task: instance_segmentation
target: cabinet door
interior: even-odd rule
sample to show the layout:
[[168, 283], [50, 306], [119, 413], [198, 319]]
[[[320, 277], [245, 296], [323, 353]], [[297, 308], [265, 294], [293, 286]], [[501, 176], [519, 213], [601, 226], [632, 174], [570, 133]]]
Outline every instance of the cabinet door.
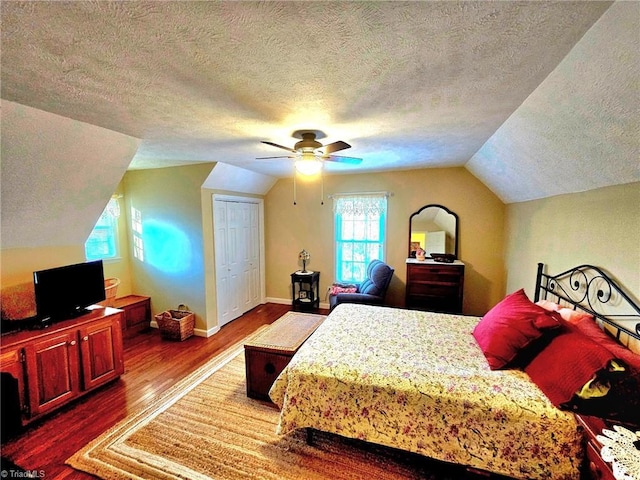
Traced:
[[21, 424], [22, 416], [28, 412], [28, 406], [26, 402], [27, 395], [25, 389], [24, 355], [21, 348], [10, 348], [0, 352], [1, 389], [0, 387], [2, 406], [1, 428], [2, 440], [8, 438], [18, 431]]
[[119, 377], [124, 371], [121, 323], [121, 314], [90, 324], [79, 329], [80, 339], [80, 349], [82, 361], [82, 377], [84, 391], [93, 388]]
[[50, 411], [78, 395], [80, 391], [79, 378], [79, 365], [77, 332], [74, 330], [47, 335], [25, 346], [25, 353], [27, 361], [27, 367], [30, 414], [31, 417]]

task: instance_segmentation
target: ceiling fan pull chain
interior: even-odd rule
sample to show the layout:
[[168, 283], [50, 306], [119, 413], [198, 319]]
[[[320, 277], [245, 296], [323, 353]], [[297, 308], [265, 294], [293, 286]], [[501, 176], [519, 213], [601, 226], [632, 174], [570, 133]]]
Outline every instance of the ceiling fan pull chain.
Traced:
[[293, 205], [297, 205], [296, 198], [296, 170], [294, 165], [293, 180]]
[[321, 187], [321, 205], [324, 205], [324, 177], [322, 171], [320, 171]]

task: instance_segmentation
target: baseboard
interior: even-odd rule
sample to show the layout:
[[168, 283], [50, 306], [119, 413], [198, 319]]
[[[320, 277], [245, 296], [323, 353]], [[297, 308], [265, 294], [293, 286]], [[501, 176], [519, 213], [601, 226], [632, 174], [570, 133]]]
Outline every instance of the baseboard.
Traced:
[[218, 325], [207, 330], [199, 329], [194, 329], [194, 335], [207, 338], [219, 332], [220, 331], [220, 327]]
[[[220, 331], [220, 327], [216, 326], [207, 330], [194, 328], [194, 336], [197, 336], [207, 338], [213, 335], [219, 331]], [[158, 328], [157, 321], [153, 319], [150, 323], [150, 327], [153, 328]]]
[[286, 304], [291, 305], [292, 302], [290, 298], [286, 298], [266, 297], [265, 299], [265, 303]]
[[[265, 303], [271, 303], [280, 304], [291, 305], [292, 301], [290, 298], [282, 298], [270, 297], [266, 297], [265, 299]], [[319, 304], [319, 308], [325, 309], [329, 309], [330, 307], [329, 303], [325, 302], [320, 302]]]
[[[202, 337], [207, 338], [215, 334], [220, 331], [220, 327], [218, 325], [207, 330], [201, 329], [194, 329], [194, 335]], [[288, 298], [265, 297], [265, 303], [271, 303], [287, 305], [291, 305], [292, 301]], [[319, 302], [319, 308], [324, 309], [329, 309], [330, 307], [329, 303], [325, 302]], [[150, 328], [158, 328], [157, 321], [153, 319], [150, 323]]]

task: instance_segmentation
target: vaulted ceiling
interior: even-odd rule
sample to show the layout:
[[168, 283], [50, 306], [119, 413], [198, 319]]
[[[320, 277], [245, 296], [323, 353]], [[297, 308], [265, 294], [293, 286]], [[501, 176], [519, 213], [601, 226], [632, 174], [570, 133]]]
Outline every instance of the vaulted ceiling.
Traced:
[[[397, 2], [184, 2], [27, 2], [7, 1], [2, 6], [1, 98], [141, 139], [129, 169], [220, 161], [279, 178], [293, 174], [289, 159], [256, 160], [286, 152], [261, 143], [262, 139], [291, 147], [296, 142], [291, 133], [302, 128], [323, 132], [322, 143], [344, 140], [353, 146], [343, 154], [364, 159], [360, 166], [326, 163], [328, 174], [452, 166], [465, 166], [507, 203], [640, 180], [638, 98], [640, 4], [636, 2], [561, 1]], [[564, 182], [554, 182], [560, 172]]]

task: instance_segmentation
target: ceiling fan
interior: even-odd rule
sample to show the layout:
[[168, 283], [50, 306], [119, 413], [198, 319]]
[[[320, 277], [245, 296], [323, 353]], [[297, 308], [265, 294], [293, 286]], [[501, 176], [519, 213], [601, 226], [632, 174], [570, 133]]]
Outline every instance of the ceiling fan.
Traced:
[[294, 132], [294, 136], [300, 136], [302, 139], [296, 143], [293, 148], [280, 145], [272, 142], [262, 141], [262, 143], [289, 151], [292, 155], [265, 157], [258, 157], [258, 159], [265, 159], [288, 158], [296, 159], [295, 165], [297, 170], [302, 173], [309, 174], [317, 173], [322, 166], [322, 161], [329, 161], [353, 164], [359, 164], [363, 160], [359, 158], [335, 155], [332, 153], [351, 148], [351, 145], [343, 141], [339, 141], [324, 145], [316, 140], [317, 132], [305, 130]]

